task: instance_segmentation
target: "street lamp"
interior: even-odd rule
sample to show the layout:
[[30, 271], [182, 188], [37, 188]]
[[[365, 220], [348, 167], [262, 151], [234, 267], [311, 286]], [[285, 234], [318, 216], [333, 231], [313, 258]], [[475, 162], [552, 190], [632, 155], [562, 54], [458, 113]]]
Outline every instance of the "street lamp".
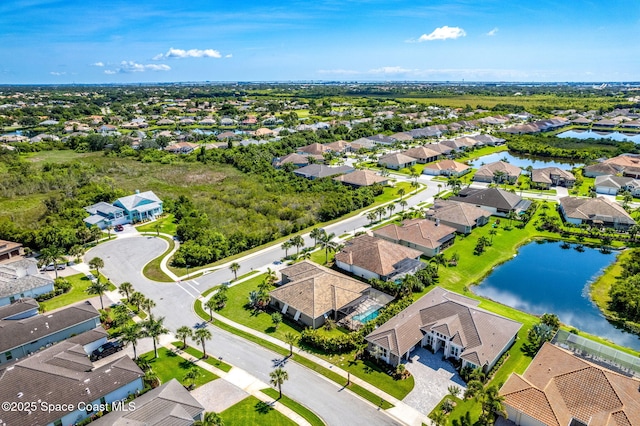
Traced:
[[189, 276], [189, 269], [190, 265], [186, 265], [187, 273], [187, 280]]

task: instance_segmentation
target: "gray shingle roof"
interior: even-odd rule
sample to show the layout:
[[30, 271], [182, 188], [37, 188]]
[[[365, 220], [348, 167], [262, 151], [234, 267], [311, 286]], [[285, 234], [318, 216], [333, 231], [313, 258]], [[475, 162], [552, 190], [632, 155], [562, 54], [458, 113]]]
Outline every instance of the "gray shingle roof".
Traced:
[[434, 206], [426, 212], [427, 217], [457, 224], [459, 225], [472, 227], [476, 225], [477, 221], [480, 217], [490, 217], [490, 213], [480, 208], [470, 204], [447, 200], [436, 200]]
[[333, 176], [352, 172], [354, 169], [348, 166], [342, 166], [332, 167], [321, 164], [311, 164], [301, 168], [294, 171], [295, 174], [298, 175], [309, 178], [309, 177], [313, 177], [320, 178]]
[[622, 207], [616, 203], [610, 201], [603, 197], [591, 198], [568, 197], [559, 198], [560, 204], [567, 217], [583, 220], [602, 220], [606, 222], [615, 222], [628, 225], [634, 225], [636, 222]]
[[17, 261], [0, 265], [0, 298], [16, 295], [32, 290], [52, 284], [53, 280], [47, 275], [38, 271], [37, 266], [37, 260], [29, 258], [24, 258]]
[[478, 205], [497, 208], [501, 210], [513, 210], [524, 200], [516, 194], [497, 188], [478, 189], [472, 188], [465, 188], [456, 196], [450, 197], [448, 200]]

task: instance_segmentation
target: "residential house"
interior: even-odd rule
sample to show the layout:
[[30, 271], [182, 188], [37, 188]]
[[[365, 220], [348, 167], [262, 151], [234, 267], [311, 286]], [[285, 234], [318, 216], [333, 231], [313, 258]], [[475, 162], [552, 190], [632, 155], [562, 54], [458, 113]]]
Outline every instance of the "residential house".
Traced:
[[281, 270], [282, 278], [282, 285], [271, 292], [270, 305], [279, 312], [308, 327], [317, 328], [323, 325], [327, 319], [338, 320], [338, 313], [367, 298], [372, 289], [369, 285], [340, 273], [305, 260]]
[[176, 154], [189, 154], [196, 150], [200, 145], [195, 143], [185, 142], [179, 142], [166, 146], [164, 149], [165, 151]]
[[608, 175], [601, 176], [597, 176], [595, 180], [594, 187], [596, 193], [602, 194], [615, 195], [624, 191], [629, 191], [633, 197], [640, 197], [640, 180], [629, 177]]
[[275, 134], [273, 130], [263, 127], [262, 128], [258, 128], [254, 133], [256, 137], [267, 137], [272, 136]]
[[594, 127], [609, 128], [613, 128], [617, 126], [618, 124], [616, 121], [607, 119], [602, 119], [592, 123], [593, 128]]
[[274, 158], [272, 165], [277, 168], [281, 168], [285, 164], [290, 163], [297, 167], [303, 167], [309, 165], [309, 155], [303, 155], [296, 153], [292, 153], [282, 157], [278, 157]]
[[131, 358], [125, 356], [97, 367], [92, 363], [81, 345], [66, 341], [6, 365], [0, 371], [0, 399], [10, 404], [37, 403], [37, 408], [2, 412], [2, 420], [7, 425], [66, 425], [75, 424], [100, 411], [100, 406], [116, 403], [140, 392], [143, 388], [144, 373]]
[[339, 140], [337, 141], [325, 144], [325, 147], [329, 148], [329, 151], [340, 153], [351, 151], [351, 143], [347, 142], [343, 140]]
[[559, 198], [560, 207], [560, 211], [566, 221], [575, 225], [586, 224], [596, 226], [611, 227], [620, 230], [625, 230], [636, 224], [635, 220], [618, 204], [609, 200], [604, 197], [590, 198], [568, 197]]
[[473, 176], [473, 181], [503, 183], [507, 182], [513, 184], [515, 183], [522, 172], [522, 169], [503, 161], [499, 161], [490, 163], [480, 167]]
[[419, 250], [427, 257], [432, 257], [440, 253], [454, 242], [455, 236], [455, 229], [449, 226], [442, 224], [438, 221], [432, 221], [424, 219], [411, 219], [403, 221], [401, 226], [394, 224], [388, 225], [373, 231], [373, 235], [391, 242]]
[[364, 170], [356, 170], [350, 173], [344, 174], [333, 178], [333, 179], [346, 185], [352, 186], [357, 188], [365, 186], [371, 186], [376, 184], [383, 185], [387, 185], [390, 178], [381, 176], [370, 170], [362, 169]]
[[408, 133], [406, 132], [399, 132], [388, 136], [398, 142], [409, 142], [413, 141], [413, 137]]
[[39, 295], [53, 291], [54, 286], [53, 281], [48, 274], [39, 271], [37, 261], [32, 258], [24, 258], [6, 263], [0, 264], [0, 306], [8, 305], [19, 299], [27, 297], [35, 298]]
[[410, 167], [416, 165], [416, 159], [401, 153], [393, 153], [382, 156], [378, 160], [378, 164], [379, 166], [395, 170], [401, 170], [399, 169]]
[[638, 395], [640, 387], [640, 380], [617, 373], [602, 366], [596, 360], [592, 361], [577, 357], [568, 351], [549, 343], [544, 344], [523, 374], [512, 373], [500, 390], [500, 394], [504, 399], [504, 404], [510, 424], [526, 426], [579, 426], [590, 425], [613, 426], [625, 425], [640, 426], [640, 399]]
[[344, 248], [339, 252], [335, 254], [335, 262], [337, 267], [365, 279], [380, 279], [386, 281], [402, 279], [406, 274], [413, 274], [426, 266], [420, 259], [422, 252], [417, 250], [367, 235], [361, 235], [346, 242]]
[[452, 227], [458, 232], [464, 234], [469, 234], [475, 228], [487, 224], [491, 215], [488, 211], [474, 205], [470, 204], [447, 200], [437, 199], [434, 204], [425, 214], [427, 219], [434, 221], [438, 221], [442, 224]]
[[501, 145], [505, 143], [505, 139], [496, 137], [492, 135], [486, 134], [479, 134], [475, 136], [472, 138], [484, 145], [488, 145], [492, 146]]
[[84, 208], [91, 216], [84, 219], [85, 223], [89, 226], [95, 225], [102, 229], [112, 226], [129, 223], [135, 223], [145, 220], [151, 220], [162, 214], [163, 210], [162, 202], [152, 191], [148, 191], [141, 193], [138, 191], [132, 195], [120, 198], [110, 205], [108, 203], [102, 202]]
[[437, 176], [441, 175], [446, 176], [454, 176], [458, 177], [468, 173], [472, 170], [468, 165], [451, 160], [443, 160], [436, 163], [426, 165], [422, 173], [428, 175], [432, 175]]
[[[0, 364], [6, 363], [12, 360], [23, 358], [45, 347], [86, 331], [96, 328], [100, 325], [100, 314], [88, 301], [77, 304], [49, 314], [23, 316], [32, 311], [32, 302], [28, 301], [24, 303], [17, 302], [11, 305], [0, 307], [0, 318], [5, 317], [8, 310], [13, 314], [7, 319], [0, 319]], [[23, 314], [16, 319], [14, 311], [19, 308], [23, 308]]]
[[572, 173], [556, 167], [545, 167], [547, 168], [535, 169], [532, 170], [531, 182], [538, 188], [548, 189], [552, 186], [560, 186], [570, 188], [575, 184], [576, 178]]
[[522, 324], [482, 309], [478, 308], [479, 301], [445, 290], [440, 287], [436, 287], [365, 337], [368, 352], [376, 358], [395, 366], [410, 358], [411, 352], [419, 346], [426, 346], [437, 352], [441, 351], [444, 357], [451, 358], [461, 362], [462, 367], [481, 368], [485, 373], [491, 370], [503, 353], [507, 351], [514, 342]]
[[136, 425], [159, 426], [163, 425], [190, 426], [196, 421], [203, 419], [204, 408], [179, 381], [172, 379], [170, 381], [134, 399], [135, 410], [114, 410], [92, 422], [92, 426], [115, 426]]
[[621, 154], [621, 155], [608, 159], [603, 162], [606, 164], [610, 164], [619, 169], [623, 176], [631, 177], [636, 178], [640, 178], [640, 154]]
[[615, 164], [604, 162], [585, 166], [583, 169], [583, 176], [588, 177], [595, 177], [609, 175], [614, 175], [621, 174], [624, 168]]
[[401, 153], [407, 156], [416, 159], [418, 163], [429, 163], [437, 160], [442, 154], [439, 152], [432, 149], [428, 146], [421, 146], [412, 148]]
[[389, 136], [388, 136], [381, 134], [370, 136], [366, 138], [370, 140], [376, 144], [383, 145], [393, 145], [397, 140]]
[[448, 147], [452, 150], [457, 152], [465, 150], [473, 145], [464, 140], [459, 139], [456, 139], [452, 140], [445, 140], [439, 143], [441, 145], [447, 146]]
[[342, 174], [352, 173], [355, 169], [349, 166], [344, 165], [342, 166], [329, 166], [322, 164], [308, 164], [310, 165], [294, 170], [294, 174], [298, 176], [313, 180], [322, 178], [326, 177], [330, 177]]
[[323, 154], [331, 151], [331, 149], [322, 144], [318, 143], [314, 143], [309, 145], [298, 148], [297, 152], [302, 155], [311, 155], [319, 159], [323, 159]]
[[20, 243], [2, 240], [0, 240], [0, 262], [10, 259], [14, 257], [22, 255], [22, 244]]
[[444, 144], [440, 143], [433, 143], [426, 145], [426, 146], [444, 156], [448, 156], [454, 152], [454, 149]]
[[216, 138], [220, 141], [226, 141], [230, 140], [239, 139], [241, 138], [241, 135], [231, 131], [226, 131], [217, 135]]
[[161, 119], [156, 122], [156, 125], [161, 126], [175, 125], [175, 121], [171, 119], [165, 118]]
[[531, 205], [531, 201], [523, 198], [514, 193], [497, 188], [476, 189], [474, 188], [464, 188], [459, 192], [458, 196], [453, 196], [448, 199], [450, 200], [474, 205], [487, 211], [492, 215], [507, 217], [510, 212], [521, 214], [527, 211]]
[[360, 138], [351, 142], [351, 149], [354, 151], [359, 151], [357, 150], [362, 149], [369, 150], [375, 148], [376, 144], [376, 143], [367, 138]]

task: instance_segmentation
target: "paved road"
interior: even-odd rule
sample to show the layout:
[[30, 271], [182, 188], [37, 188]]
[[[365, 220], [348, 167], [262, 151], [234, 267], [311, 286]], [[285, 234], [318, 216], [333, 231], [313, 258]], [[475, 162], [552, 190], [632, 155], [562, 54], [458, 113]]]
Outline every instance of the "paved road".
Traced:
[[[155, 283], [145, 278], [141, 272], [142, 266], [166, 250], [168, 244], [160, 238], [140, 236], [121, 238], [98, 245], [87, 253], [85, 258], [90, 259], [97, 256], [104, 260], [105, 266], [102, 270], [114, 283], [119, 284], [125, 281], [131, 282], [136, 289], [155, 301], [157, 305], [153, 310], [154, 315], [165, 316], [165, 324], [172, 331], [183, 325], [192, 325], [201, 321], [192, 310], [193, 303], [199, 292], [207, 289], [202, 283], [197, 284], [192, 281], [182, 282], [180, 286], [174, 283]], [[351, 393], [342, 390], [334, 383], [291, 361], [286, 366], [290, 379], [283, 386], [286, 393], [319, 414], [329, 425], [392, 425], [397, 424], [387, 415], [377, 410]], [[269, 374], [273, 369], [279, 355], [250, 342], [216, 328], [213, 340], [207, 346], [214, 356], [219, 356], [263, 381], [269, 383]]]

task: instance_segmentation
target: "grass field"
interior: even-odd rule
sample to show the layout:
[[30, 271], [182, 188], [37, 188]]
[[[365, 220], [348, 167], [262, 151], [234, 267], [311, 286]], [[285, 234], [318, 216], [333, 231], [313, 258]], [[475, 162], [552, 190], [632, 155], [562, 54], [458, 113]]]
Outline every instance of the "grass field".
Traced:
[[[209, 356], [202, 361], [225, 372], [229, 372], [232, 367], [228, 364], [217, 358]], [[202, 359], [203, 353], [194, 347], [188, 345], [184, 352], [198, 359]], [[181, 349], [182, 349], [182, 342], [174, 342], [173, 345]]]
[[175, 235], [177, 227], [173, 214], [168, 214], [163, 217], [152, 222], [137, 226], [136, 229], [141, 233], [146, 232], [150, 232], [154, 234], [158, 232], [170, 235]]
[[[87, 293], [87, 289], [92, 282], [82, 273], [65, 277], [72, 285], [71, 290], [68, 292], [40, 303], [40, 305], [44, 310], [46, 312], [79, 302], [96, 296]], [[112, 284], [110, 290], [115, 288]]]
[[149, 279], [154, 281], [163, 282], [173, 282], [173, 280], [162, 271], [160, 266], [163, 258], [167, 255], [175, 248], [175, 243], [172, 239], [162, 236], [156, 238], [161, 238], [165, 240], [169, 245], [166, 251], [161, 255], [151, 261], [144, 266], [143, 271], [143, 275]]
[[139, 357], [146, 360], [150, 363], [151, 367], [162, 383], [166, 383], [174, 378], [184, 385], [185, 385], [184, 377], [188, 370], [194, 366], [198, 369], [199, 375], [195, 382], [196, 387], [200, 386], [218, 378], [217, 376], [199, 367], [167, 349], [163, 347], [158, 347], [158, 358], [154, 358], [153, 350], [142, 355]]
[[279, 393], [276, 389], [270, 388], [266, 388], [261, 390], [261, 392], [276, 400], [283, 405], [291, 409], [295, 412], [301, 416], [306, 420], [313, 426], [321, 426], [325, 425], [324, 421], [318, 416], [313, 412], [301, 404], [283, 394], [281, 399], [279, 397]]
[[225, 426], [244, 426], [248, 425], [271, 426], [293, 426], [297, 424], [265, 403], [252, 396], [250, 396], [224, 411], [219, 413], [223, 420]]
[[[417, 94], [415, 96], [400, 98], [397, 100], [413, 103], [421, 103], [448, 106], [456, 108], [463, 108], [467, 105], [474, 107], [492, 108], [499, 104], [510, 104], [523, 106], [528, 111], [535, 111], [538, 107], [543, 106], [549, 107], [552, 109], [568, 109], [575, 108], [580, 109], [584, 107], [586, 99], [578, 97], [565, 97], [552, 94], [538, 94], [522, 96], [514, 96], [476, 95], [468, 94], [444, 96], [440, 95], [427, 96], [423, 94]], [[590, 97], [588, 103], [591, 105], [614, 106], [618, 103], [627, 103], [626, 99], [613, 97]]]

